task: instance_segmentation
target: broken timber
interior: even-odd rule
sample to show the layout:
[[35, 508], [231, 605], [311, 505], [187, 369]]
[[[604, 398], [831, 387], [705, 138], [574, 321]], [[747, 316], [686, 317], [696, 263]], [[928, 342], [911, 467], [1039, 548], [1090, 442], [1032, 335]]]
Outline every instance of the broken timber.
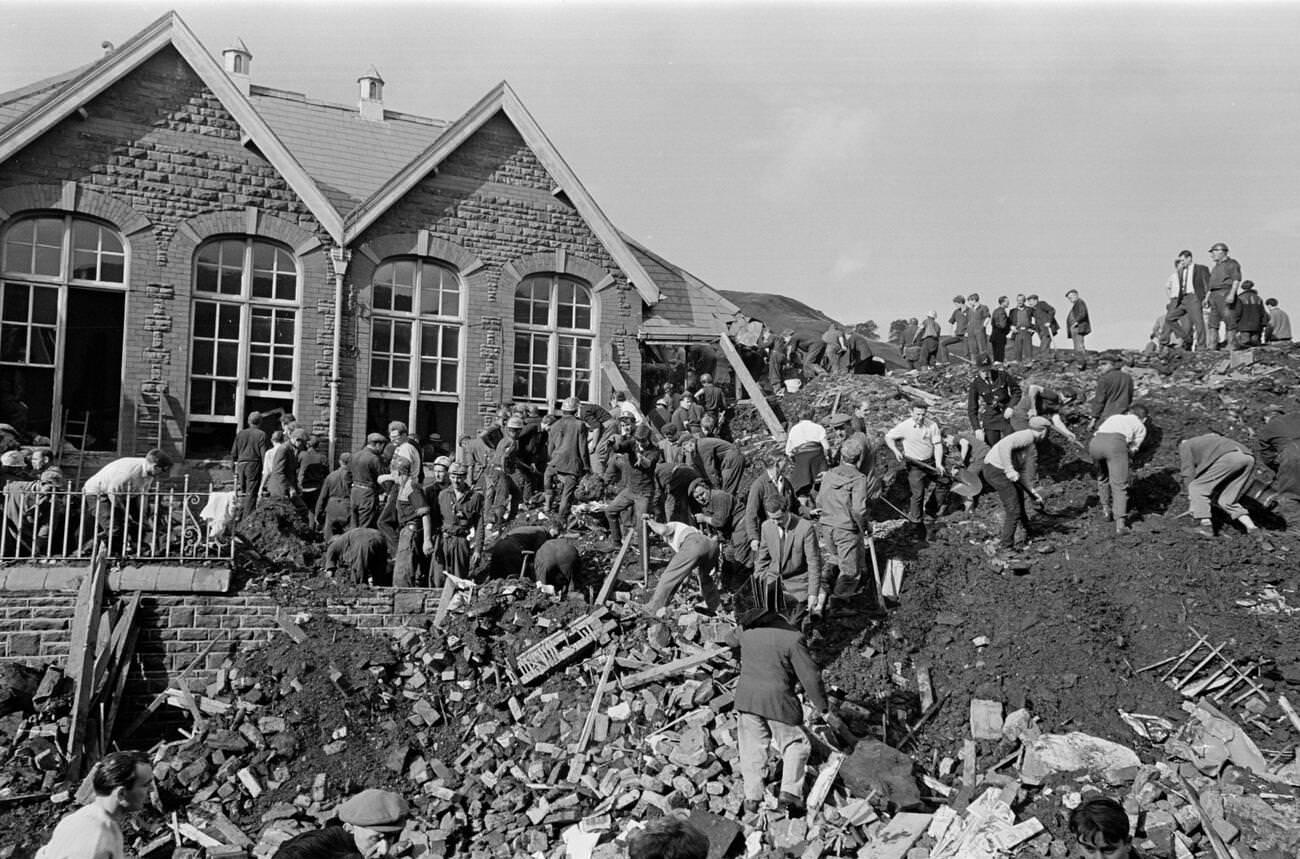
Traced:
[[756, 408], [775, 440], [784, 441], [786, 437], [785, 429], [777, 418], [760, 387], [746, 368], [728, 333], [724, 331], [719, 334], [720, 346]]
[[630, 689], [659, 680], [668, 678], [688, 669], [707, 662], [726, 653], [729, 648], [721, 647], [716, 647], [694, 655], [681, 658], [661, 665], [657, 665], [627, 677], [622, 682], [623, 688]]
[[69, 760], [67, 777], [69, 781], [79, 780], [84, 759], [87, 730], [95, 684], [95, 661], [102, 605], [107, 577], [107, 554], [104, 546], [97, 544], [90, 568], [90, 574], [84, 581], [78, 599], [73, 630], [74, 638], [69, 656], [68, 673], [76, 681], [73, 711], [66, 752]]
[[[604, 605], [626, 557], [633, 539], [638, 529], [630, 529], [624, 538], [622, 545], [600, 590], [595, 600], [595, 605]], [[647, 556], [647, 547], [643, 545], [642, 550], [643, 557]], [[646, 526], [642, 521], [642, 530]]]
[[531, 683], [607, 636], [617, 625], [617, 620], [610, 616], [607, 609], [600, 605], [595, 611], [545, 638], [521, 653], [516, 658], [517, 672], [522, 683]]

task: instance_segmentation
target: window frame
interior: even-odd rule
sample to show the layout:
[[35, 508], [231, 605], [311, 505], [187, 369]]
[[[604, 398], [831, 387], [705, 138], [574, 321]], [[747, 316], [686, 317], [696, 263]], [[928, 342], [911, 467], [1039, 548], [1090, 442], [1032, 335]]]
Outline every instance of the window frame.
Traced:
[[[532, 403], [547, 406], [561, 398], [561, 373], [566, 371], [570, 394], [579, 380], [577, 375], [586, 371], [587, 394], [578, 398], [584, 402], [596, 402], [598, 385], [598, 304], [596, 291], [583, 279], [561, 272], [534, 272], [523, 277], [516, 286], [512, 306], [515, 352], [513, 356], [511, 380], [511, 395], [514, 402]], [[548, 341], [545, 397], [522, 395], [515, 385], [515, 376], [526, 367], [530, 378], [528, 394], [533, 394], [531, 379], [537, 365], [533, 362], [530, 348], [527, 363], [521, 363], [518, 351], [520, 337], [527, 335], [531, 342], [538, 336], [546, 336]], [[588, 340], [589, 360], [585, 367], [575, 364], [566, 368], [560, 366], [560, 338], [571, 338], [575, 346], [579, 340]], [[545, 324], [533, 321], [535, 310], [541, 303], [536, 297], [535, 285], [541, 278], [549, 281], [546, 300], [547, 320]], [[560, 324], [562, 308], [571, 308], [566, 321], [575, 321], [576, 309], [583, 306], [588, 308], [590, 327], [583, 328]], [[560, 291], [565, 286], [574, 287], [574, 296], [585, 295], [586, 301], [560, 304]], [[528, 302], [528, 321], [519, 321], [518, 316], [521, 301]]]
[[[60, 444], [68, 317], [69, 295], [72, 288], [123, 294], [123, 317], [129, 320], [131, 311], [130, 287], [132, 266], [131, 245], [117, 226], [105, 220], [80, 213], [62, 210], [35, 210], [16, 214], [4, 221], [0, 230], [0, 314], [9, 286], [25, 286], [30, 289], [58, 289], [54, 325], [32, 322], [33, 290], [28, 297], [28, 318], [22, 323], [28, 332], [25, 361], [0, 360], [0, 365], [50, 370], [53, 378], [50, 433], [56, 444]], [[43, 220], [60, 222], [59, 275], [20, 272], [11, 268], [10, 238], [16, 228]], [[103, 280], [75, 277], [74, 261], [77, 253], [75, 231], [78, 224], [88, 224], [97, 227], [96, 273], [101, 270], [104, 253], [101, 248], [105, 230], [115, 237], [120, 248], [121, 264], [121, 280]], [[53, 363], [34, 363], [30, 360], [32, 333], [35, 328], [54, 329]], [[126, 389], [127, 328], [124, 324], [122, 334], [122, 364], [119, 374], [122, 391]], [[38, 228], [34, 227], [33, 240], [35, 244]], [[123, 412], [119, 401], [119, 424]]]
[[[371, 326], [367, 362], [364, 369], [366, 387], [365, 402], [374, 399], [407, 401], [409, 405], [407, 423], [414, 431], [417, 425], [420, 402], [463, 403], [465, 392], [465, 362], [467, 334], [466, 320], [468, 296], [464, 279], [457, 267], [442, 258], [398, 253], [385, 258], [375, 267], [369, 282]], [[396, 326], [405, 324], [409, 333], [406, 388], [374, 384], [376, 355], [387, 356], [387, 379], [392, 380], [393, 358], [401, 354], [390, 350], [376, 350], [376, 323], [381, 321], [390, 324], [388, 344], [394, 343]], [[411, 282], [411, 303], [409, 311], [380, 307], [375, 300], [375, 286], [394, 281], [381, 282], [380, 277], [387, 267], [405, 262], [414, 264], [414, 275]], [[425, 268], [436, 268], [456, 283], [457, 314], [424, 312]], [[455, 361], [455, 387], [453, 392], [422, 390], [424, 363], [431, 359], [435, 365], [433, 371], [440, 381], [446, 364]], [[429, 359], [422, 352], [423, 336], [426, 329], [438, 330], [438, 343], [441, 348], [447, 329], [456, 330], [457, 342], [454, 356], [441, 352]], [[439, 286], [439, 311], [444, 303], [443, 295], [447, 290]], [[464, 420], [462, 408], [457, 422]]]
[[[243, 426], [247, 415], [246, 404], [250, 396], [287, 400], [296, 415], [300, 406], [299, 380], [302, 358], [303, 295], [305, 284], [302, 260], [286, 245], [262, 235], [226, 235], [209, 236], [194, 251], [191, 269], [191, 350], [196, 332], [199, 304], [211, 304], [219, 308], [224, 305], [239, 308], [238, 330], [239, 342], [236, 374], [231, 376], [195, 372], [193, 353], [187, 371], [186, 411], [187, 443], [190, 423]], [[293, 313], [291, 349], [292, 362], [286, 382], [260, 386], [251, 378], [253, 319], [255, 309], [270, 310], [273, 319], [281, 312]], [[227, 243], [243, 243], [240, 267], [240, 289], [238, 294], [199, 288], [199, 273], [202, 253], [208, 248]], [[255, 269], [255, 247], [260, 244], [276, 250], [274, 271], [278, 271], [279, 254], [283, 253], [292, 262], [295, 281], [294, 299], [275, 298], [276, 278], [272, 277], [272, 297], [253, 295], [255, 272], [267, 269]], [[192, 410], [195, 378], [214, 382], [235, 381], [234, 415], [218, 415]], [[271, 369], [274, 374], [276, 342], [272, 323]], [[218, 251], [218, 271], [224, 266], [224, 251]]]

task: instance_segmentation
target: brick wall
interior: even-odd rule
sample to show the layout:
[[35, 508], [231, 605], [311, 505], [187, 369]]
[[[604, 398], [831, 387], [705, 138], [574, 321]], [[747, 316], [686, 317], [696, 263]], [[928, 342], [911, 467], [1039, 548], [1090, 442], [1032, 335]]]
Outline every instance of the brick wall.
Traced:
[[318, 386], [317, 361], [329, 358], [329, 347], [320, 347], [315, 336], [322, 319], [318, 304], [333, 299], [333, 284], [325, 259], [329, 238], [287, 182], [253, 149], [242, 144], [240, 126], [174, 50], [168, 46], [85, 106], [85, 117], [74, 114], [0, 166], [0, 209], [11, 216], [34, 210], [73, 211], [104, 219], [123, 231], [129, 254], [125, 375], [120, 424], [121, 452], [141, 452], [154, 444], [160, 419], [166, 446], [179, 453], [187, 413], [193, 251], [202, 240], [222, 232], [270, 237], [294, 249], [302, 267], [302, 332], [297, 380], [299, 418], [323, 428], [329, 416], [312, 395]]
[[[501, 403], [512, 400], [514, 352], [513, 302], [515, 285], [529, 273], [557, 272], [575, 275], [596, 288], [597, 348], [611, 344], [624, 371], [632, 380], [640, 380], [640, 354], [634, 339], [642, 318], [642, 300], [579, 213], [566, 201], [553, 194], [556, 183], [506, 117], [499, 113], [377, 221], [359, 238], [357, 245], [367, 250], [349, 269], [349, 279], [361, 303], [369, 304], [369, 277], [376, 261], [397, 252], [393, 238], [419, 235], [422, 230], [443, 248], [444, 256], [463, 256], [476, 267], [466, 275], [468, 343], [464, 373], [463, 424], [470, 432]], [[362, 323], [357, 364], [364, 367], [369, 357], [368, 323]], [[607, 400], [609, 386], [598, 372], [592, 398]], [[353, 425], [354, 434], [361, 431], [362, 413]], [[465, 273], [466, 267], [454, 259], [448, 259]]]
[[[137, 615], [138, 639], [126, 693], [128, 712], [141, 708], [191, 662], [212, 639], [220, 641], [193, 675], [195, 686], [210, 684], [225, 658], [268, 640], [280, 631], [275, 619], [278, 612], [290, 617], [299, 610], [283, 606], [264, 596], [144, 595]], [[68, 653], [76, 593], [48, 592], [0, 592], [0, 661], [17, 661], [33, 665], [65, 662]], [[436, 609], [440, 592], [414, 589], [377, 588], [358, 598], [329, 604], [324, 611], [341, 622], [380, 633], [393, 633], [407, 626], [421, 626]], [[319, 608], [308, 610], [319, 615]]]
[[[122, 231], [129, 250], [125, 376], [120, 423], [121, 453], [139, 453], [153, 446], [161, 428], [165, 446], [181, 453], [187, 420], [194, 252], [205, 239], [224, 234], [264, 236], [292, 248], [302, 271], [295, 393], [297, 417], [320, 432], [327, 431], [335, 284], [327, 259], [331, 240], [286, 181], [254, 148], [243, 144], [239, 125], [170, 46], [87, 104], [83, 115], [72, 115], [0, 166], [0, 218], [36, 211], [74, 211], [106, 220]], [[461, 272], [466, 292], [465, 362], [460, 403], [462, 429], [470, 431], [512, 393], [514, 286], [530, 273], [557, 272], [579, 276], [596, 288], [597, 360], [611, 353], [635, 386], [640, 378], [640, 353], [634, 338], [644, 310], [639, 296], [578, 212], [556, 190], [555, 182], [505, 116], [498, 114], [356, 241], [348, 283], [362, 312], [370, 305], [370, 276], [384, 256], [415, 253], [446, 259]], [[338, 438], [341, 450], [355, 448], [364, 434], [370, 339], [368, 313], [345, 315]], [[592, 399], [606, 400], [610, 385], [597, 370]]]

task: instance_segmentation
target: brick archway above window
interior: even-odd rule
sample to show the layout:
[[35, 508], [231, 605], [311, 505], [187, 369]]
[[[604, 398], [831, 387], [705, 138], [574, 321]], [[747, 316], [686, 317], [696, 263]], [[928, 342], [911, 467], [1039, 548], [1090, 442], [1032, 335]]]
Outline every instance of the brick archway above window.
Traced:
[[180, 224], [172, 241], [173, 248], [178, 252], [176, 259], [189, 259], [198, 246], [211, 237], [219, 235], [234, 235], [266, 238], [288, 245], [297, 257], [303, 257], [324, 247], [317, 235], [290, 221], [261, 211], [254, 206], [242, 211], [226, 211], [195, 216]]
[[398, 233], [379, 236], [357, 246], [349, 271], [349, 279], [360, 288], [369, 287], [375, 271], [383, 260], [393, 257], [408, 256], [437, 259], [447, 263], [457, 270], [461, 277], [467, 279], [485, 266], [480, 258], [463, 247], [438, 237], [429, 235], [427, 231]]
[[126, 237], [153, 228], [149, 219], [121, 199], [105, 193], [84, 187], [73, 181], [60, 183], [33, 183], [0, 189], [0, 222], [22, 212], [33, 210], [62, 211], [90, 216], [110, 223]]
[[511, 295], [520, 282], [529, 275], [543, 273], [567, 274], [585, 281], [597, 292], [613, 285], [617, 281], [611, 271], [589, 260], [567, 253], [563, 248], [550, 252], [534, 253], [510, 262], [503, 267], [500, 288], [504, 294]]

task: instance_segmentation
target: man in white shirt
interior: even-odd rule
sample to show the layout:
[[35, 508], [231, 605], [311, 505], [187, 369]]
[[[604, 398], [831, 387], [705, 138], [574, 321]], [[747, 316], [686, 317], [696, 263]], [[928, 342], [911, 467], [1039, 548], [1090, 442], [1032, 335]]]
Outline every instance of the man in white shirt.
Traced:
[[1006, 550], [1014, 549], [1017, 525], [1022, 526], [1027, 542], [1029, 535], [1029, 523], [1024, 501], [1026, 495], [1033, 497], [1041, 506], [1042, 498], [1031, 482], [1031, 475], [1022, 468], [1027, 453], [1046, 435], [1052, 422], [1043, 416], [1035, 416], [1029, 419], [1028, 428], [1014, 432], [1002, 439], [986, 454], [981, 472], [984, 481], [997, 492], [1004, 509], [1004, 516], [999, 546]]
[[90, 779], [95, 795], [92, 802], [65, 816], [57, 825], [48, 844], [36, 853], [36, 859], [125, 859], [124, 844], [121, 822], [131, 813], [142, 809], [149, 798], [154, 776], [148, 758], [140, 752], [115, 752], [102, 759], [92, 770]]
[[411, 465], [411, 473], [419, 483], [423, 483], [423, 472], [422, 457], [419, 450], [410, 438], [407, 426], [403, 421], [390, 421], [388, 428], [389, 442], [395, 447], [390, 461], [400, 458], [406, 459]]
[[1290, 343], [1292, 339], [1291, 325], [1288, 314], [1280, 308], [1277, 298], [1270, 298], [1265, 301], [1267, 315], [1266, 334], [1265, 343]]
[[1115, 520], [1117, 535], [1131, 531], [1127, 521], [1128, 491], [1131, 456], [1137, 453], [1146, 438], [1148, 410], [1140, 404], [1133, 404], [1126, 412], [1108, 417], [1098, 427], [1089, 444], [1089, 452], [1097, 469], [1098, 493], [1104, 517]]
[[905, 465], [911, 494], [908, 515], [909, 520], [916, 527], [918, 539], [925, 539], [923, 516], [925, 496], [929, 485], [943, 473], [943, 450], [942, 437], [938, 424], [928, 418], [928, 405], [921, 400], [912, 403], [910, 417], [889, 430], [885, 437], [886, 444], [900, 463]]
[[830, 448], [825, 428], [818, 422], [814, 420], [815, 412], [811, 407], [803, 407], [798, 414], [798, 421], [789, 428], [785, 449], [786, 454], [791, 460], [790, 481], [801, 504], [807, 505], [816, 480], [825, 469]]
[[715, 541], [693, 526], [680, 522], [658, 523], [646, 516], [646, 521], [650, 530], [665, 540], [674, 551], [674, 556], [660, 576], [654, 593], [646, 605], [646, 610], [652, 614], [665, 607], [676, 591], [693, 571], [698, 571], [702, 594], [706, 604], [711, 610], [716, 609], [720, 601], [718, 587], [713, 578], [713, 572], [717, 565], [718, 547]]
[[108, 464], [86, 481], [83, 487], [85, 517], [96, 522], [96, 537], [109, 538], [111, 550], [121, 535], [130, 533], [127, 528], [134, 516], [144, 516], [147, 500], [141, 495], [150, 489], [155, 479], [166, 474], [173, 467], [170, 458], [160, 450], [152, 449], [143, 457], [122, 457]]

